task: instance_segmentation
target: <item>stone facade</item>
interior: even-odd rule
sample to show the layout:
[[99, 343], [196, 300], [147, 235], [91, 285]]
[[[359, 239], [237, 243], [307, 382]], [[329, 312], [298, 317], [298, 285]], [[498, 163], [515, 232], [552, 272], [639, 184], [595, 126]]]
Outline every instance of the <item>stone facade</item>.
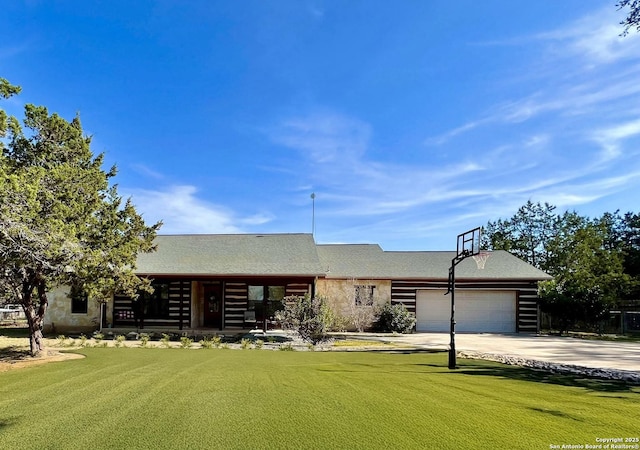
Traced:
[[76, 332], [81, 333], [90, 333], [98, 329], [100, 318], [100, 304], [90, 299], [87, 302], [87, 313], [72, 313], [72, 303], [69, 297], [69, 291], [68, 287], [58, 287], [47, 293], [49, 304], [45, 317], [44, 330], [47, 333], [58, 333], [63, 334]]
[[376, 309], [387, 303], [391, 302], [391, 280], [337, 279], [318, 279], [316, 283], [316, 295], [326, 298], [331, 308], [341, 321], [341, 328], [350, 331], [356, 330], [360, 331], [370, 329], [373, 324]]

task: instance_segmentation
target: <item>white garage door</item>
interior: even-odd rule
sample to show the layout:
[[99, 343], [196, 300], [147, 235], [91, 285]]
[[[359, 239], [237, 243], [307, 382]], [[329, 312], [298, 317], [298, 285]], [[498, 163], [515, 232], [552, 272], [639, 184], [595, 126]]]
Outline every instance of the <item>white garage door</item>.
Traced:
[[[516, 331], [516, 291], [470, 291], [456, 290], [455, 296], [456, 310], [455, 316], [456, 324], [456, 331], [465, 332], [493, 332], [500, 333]], [[448, 332], [450, 328], [451, 295], [444, 295], [445, 290], [422, 290], [417, 292], [416, 305], [417, 331], [442, 332]]]

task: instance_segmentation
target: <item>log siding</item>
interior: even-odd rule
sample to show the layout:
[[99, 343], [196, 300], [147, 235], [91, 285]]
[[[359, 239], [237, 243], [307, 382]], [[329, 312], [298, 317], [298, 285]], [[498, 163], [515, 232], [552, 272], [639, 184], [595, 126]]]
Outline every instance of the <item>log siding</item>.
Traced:
[[228, 282], [224, 283], [224, 328], [244, 328], [244, 313], [247, 309], [248, 305], [248, 285], [260, 285], [285, 286], [285, 296], [303, 296], [311, 292], [311, 284], [299, 282], [286, 283], [279, 279], [262, 279], [260, 280], [249, 280], [242, 282]]
[[[184, 327], [190, 327], [191, 305], [191, 284], [189, 280], [160, 280], [159, 278], [158, 282], [168, 283], [169, 287], [169, 313], [167, 318], [158, 319], [144, 318], [144, 327], [162, 327], [182, 329]], [[135, 327], [134, 314], [132, 300], [130, 297], [120, 294], [114, 295], [113, 318], [112, 318], [114, 326]]]

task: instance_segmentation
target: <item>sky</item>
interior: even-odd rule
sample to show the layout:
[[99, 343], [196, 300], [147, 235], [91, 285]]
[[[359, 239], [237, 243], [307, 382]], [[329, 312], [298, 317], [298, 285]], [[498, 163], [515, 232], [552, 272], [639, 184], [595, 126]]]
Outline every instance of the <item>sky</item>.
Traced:
[[526, 201], [549, 203], [593, 218], [614, 210], [640, 212], [640, 32], [621, 37], [624, 11], [617, 11], [614, 0], [458, 0], [348, 0], [288, 0], [92, 1], [18, 0], [3, 3], [0, 18], [0, 76], [22, 87], [22, 94], [0, 103], [0, 107], [21, 118], [24, 104], [40, 104], [70, 120], [78, 113], [95, 153], [105, 153], [105, 169], [116, 163], [119, 193], [131, 199], [148, 224], [163, 220], [162, 234], [209, 233], [314, 233], [317, 243], [378, 243], [386, 250], [455, 250], [457, 234], [501, 218], [510, 218]]

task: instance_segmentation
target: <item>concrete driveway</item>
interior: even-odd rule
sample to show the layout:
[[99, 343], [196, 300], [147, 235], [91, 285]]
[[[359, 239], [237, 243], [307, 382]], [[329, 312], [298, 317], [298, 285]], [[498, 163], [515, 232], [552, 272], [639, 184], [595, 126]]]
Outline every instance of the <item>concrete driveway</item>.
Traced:
[[[456, 350], [461, 351], [467, 351], [514, 356], [534, 360], [596, 368], [604, 368], [640, 372], [640, 342], [616, 342], [578, 339], [569, 337], [541, 336], [530, 334], [473, 334], [461, 333], [456, 335]], [[449, 333], [413, 333], [415, 334], [394, 336], [392, 340], [396, 342], [406, 343], [423, 348], [436, 349], [449, 349]]]

